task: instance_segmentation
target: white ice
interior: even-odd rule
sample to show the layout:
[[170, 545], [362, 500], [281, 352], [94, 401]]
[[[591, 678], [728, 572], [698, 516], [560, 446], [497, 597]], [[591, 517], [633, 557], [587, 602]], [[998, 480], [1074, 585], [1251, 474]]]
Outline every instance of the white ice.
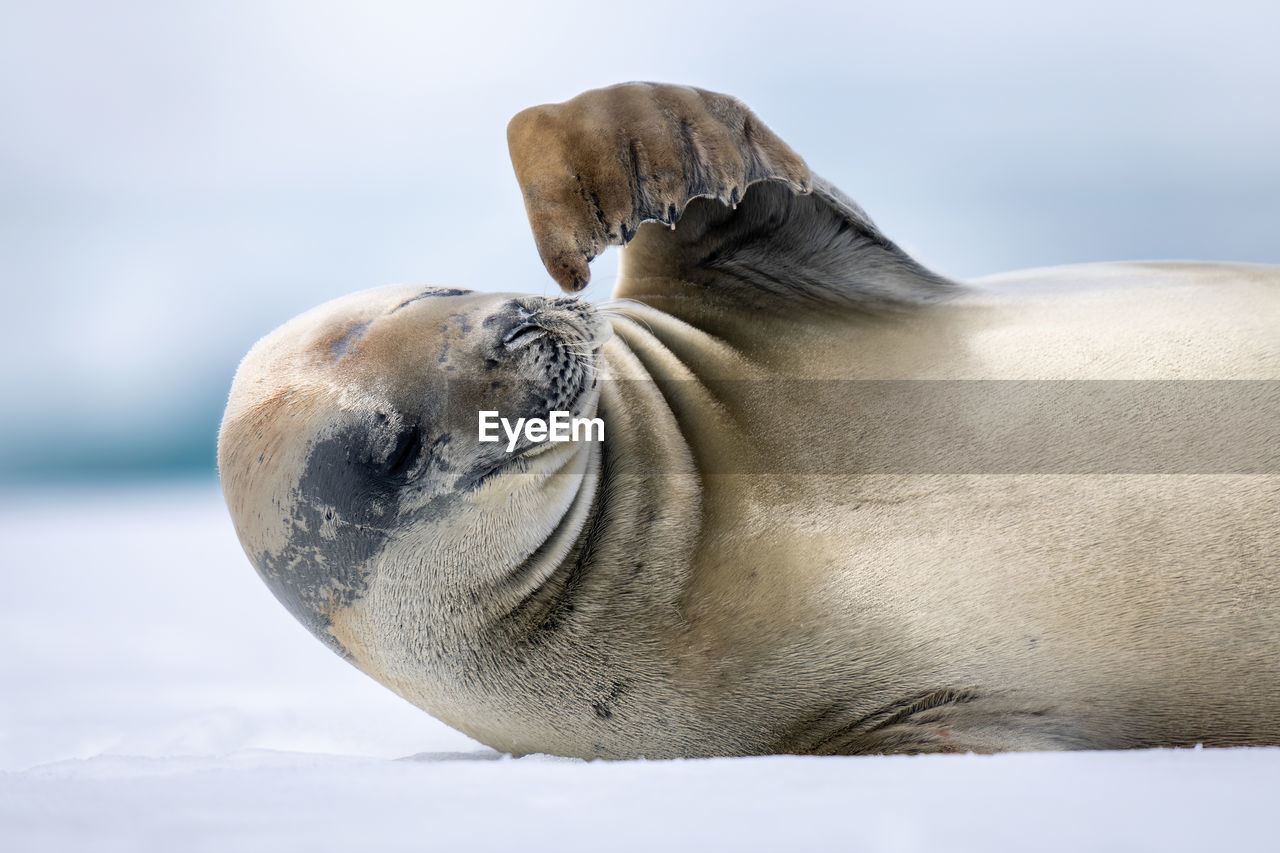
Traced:
[[556, 850], [1118, 850], [1276, 850], [1274, 807], [1280, 799], [1280, 749], [1195, 750], [945, 757], [781, 758], [615, 763], [503, 757], [428, 717], [343, 662], [306, 633], [268, 593], [239, 549], [215, 486], [199, 485], [52, 492], [0, 500], [4, 588], [0, 611], [0, 850]]

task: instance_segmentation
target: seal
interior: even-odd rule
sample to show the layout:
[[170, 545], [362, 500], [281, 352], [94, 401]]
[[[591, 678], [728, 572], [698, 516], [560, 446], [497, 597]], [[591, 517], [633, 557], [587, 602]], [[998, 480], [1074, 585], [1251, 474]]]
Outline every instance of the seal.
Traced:
[[[572, 294], [588, 282], [591, 259], [607, 245], [623, 245], [616, 298], [603, 302], [415, 287], [376, 288], [319, 306], [258, 342], [237, 370], [219, 437], [219, 466], [227, 505], [249, 560], [288, 610], [339, 655], [429, 713], [500, 751], [612, 758], [1280, 744], [1280, 433], [1280, 269], [1263, 266], [1180, 263], [1101, 264], [1023, 272], [960, 285], [930, 271], [885, 237], [865, 215], [734, 98], [678, 85], [623, 84], [517, 114], [507, 133], [537, 248], [551, 276]], [[480, 442], [478, 412], [516, 420], [562, 412], [603, 422], [604, 441]]]

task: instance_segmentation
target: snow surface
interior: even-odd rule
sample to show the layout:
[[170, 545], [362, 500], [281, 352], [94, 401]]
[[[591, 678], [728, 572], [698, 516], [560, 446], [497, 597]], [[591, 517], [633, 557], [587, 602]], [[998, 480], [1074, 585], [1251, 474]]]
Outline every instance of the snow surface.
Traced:
[[505, 758], [437, 722], [327, 652], [274, 601], [239, 549], [215, 486], [83, 490], [0, 498], [0, 541], [6, 587], [0, 606], [0, 787], [0, 850], [632, 850], [1143, 850], [1277, 850], [1274, 809], [1280, 797], [1280, 749], [1196, 750], [984, 756], [726, 759], [706, 761], [590, 763], [546, 757]]

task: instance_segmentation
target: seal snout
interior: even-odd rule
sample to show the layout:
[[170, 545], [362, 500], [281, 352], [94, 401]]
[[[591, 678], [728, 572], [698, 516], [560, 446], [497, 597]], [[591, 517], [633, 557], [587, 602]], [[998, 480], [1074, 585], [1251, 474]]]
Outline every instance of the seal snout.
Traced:
[[598, 349], [612, 334], [612, 328], [590, 303], [570, 298], [549, 299], [534, 297], [521, 297], [509, 301], [485, 321], [485, 326], [498, 326], [501, 330], [500, 344], [506, 350], [515, 351], [527, 348], [541, 341], [545, 345], [557, 342], [579, 351]]
[[593, 349], [598, 348], [612, 334], [612, 328], [591, 303], [574, 298], [541, 299], [541, 304], [533, 308], [531, 320], [543, 328], [574, 344], [584, 344]]
[[516, 303], [516, 319], [514, 323], [502, 338], [502, 343], [507, 349], [512, 350], [526, 346], [543, 337], [548, 333], [548, 329], [537, 320], [537, 315], [521, 304]]

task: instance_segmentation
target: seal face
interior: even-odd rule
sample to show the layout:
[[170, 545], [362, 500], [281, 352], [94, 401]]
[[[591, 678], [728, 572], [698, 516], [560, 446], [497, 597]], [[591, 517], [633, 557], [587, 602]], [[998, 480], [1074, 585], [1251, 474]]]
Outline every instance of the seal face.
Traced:
[[477, 442], [475, 411], [487, 407], [522, 416], [557, 410], [590, 412], [595, 406], [595, 352], [608, 328], [585, 302], [482, 295], [452, 289], [390, 288], [371, 291], [324, 305], [261, 341], [245, 361], [224, 429], [221, 462], [229, 502], [246, 510], [236, 521], [249, 556], [272, 591], [305, 626], [340, 653], [349, 654], [332, 632], [332, 616], [367, 594], [371, 570], [396, 539], [396, 529], [449, 519], [483, 483], [519, 468], [522, 454], [534, 449], [526, 441], [512, 453]]
[[[1280, 394], [1280, 269], [1234, 265], [1108, 264], [1035, 271], [960, 286], [916, 263], [737, 100], [695, 88], [630, 83], [520, 112], [507, 134], [538, 251], [551, 275], [570, 293], [586, 285], [591, 258], [606, 245], [625, 245], [615, 299], [605, 304], [438, 288], [386, 287], [335, 300], [291, 321], [256, 344], [237, 371], [219, 438], [219, 465], [227, 504], [248, 558], [287, 609], [333, 650], [426, 711], [499, 750], [611, 758], [1280, 744], [1280, 572], [1280, 461], [1274, 413]], [[604, 442], [480, 441], [478, 415], [547, 419], [554, 411], [602, 419]], [[1197, 437], [1197, 454], [1169, 441], [1155, 415]], [[1090, 451], [1079, 465], [1062, 448]], [[1112, 414], [1098, 400], [1127, 401]]]

